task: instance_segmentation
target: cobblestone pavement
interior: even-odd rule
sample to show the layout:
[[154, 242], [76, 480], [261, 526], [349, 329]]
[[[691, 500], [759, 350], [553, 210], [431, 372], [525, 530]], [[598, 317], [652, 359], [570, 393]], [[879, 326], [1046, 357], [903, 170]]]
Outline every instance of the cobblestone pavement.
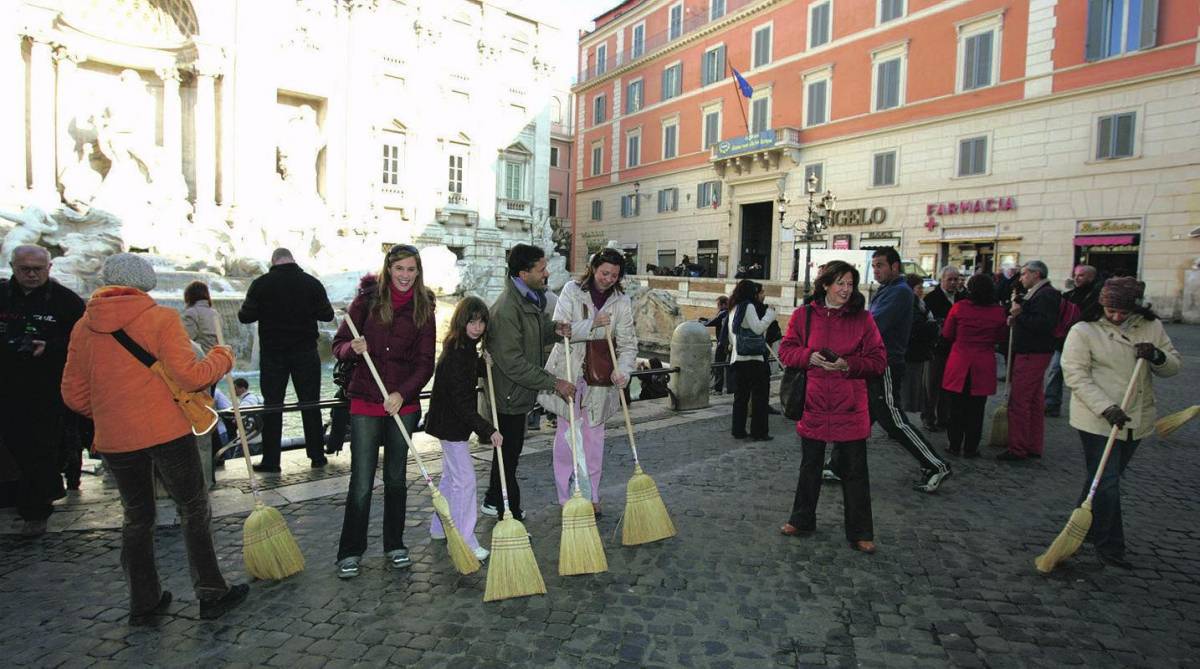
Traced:
[[[1048, 577], [1037, 574], [1031, 562], [1065, 524], [1083, 481], [1081, 448], [1065, 417], [1048, 420], [1047, 454], [1042, 460], [1012, 465], [990, 459], [956, 460], [953, 479], [935, 496], [909, 490], [916, 466], [905, 452], [877, 432], [868, 446], [878, 555], [850, 552], [842, 539], [840, 490], [825, 486], [815, 535], [798, 541], [776, 533], [790, 505], [799, 458], [794, 434], [784, 420], [772, 418], [773, 442], [746, 443], [730, 439], [727, 416], [716, 416], [638, 433], [644, 467], [657, 480], [680, 536], [648, 546], [624, 549], [614, 535], [631, 463], [625, 439], [610, 429], [603, 485], [606, 514], [599, 521], [611, 570], [603, 575], [558, 577], [559, 523], [546, 450], [521, 461], [528, 526], [549, 594], [484, 605], [485, 570], [465, 578], [452, 571], [441, 543], [431, 544], [425, 527], [430, 511], [424, 485], [411, 486], [408, 541], [415, 562], [408, 571], [390, 571], [380, 555], [378, 490], [369, 551], [361, 577], [343, 583], [334, 577], [333, 563], [343, 507], [341, 494], [285, 505], [282, 509], [309, 562], [307, 571], [282, 583], [254, 583], [247, 603], [217, 622], [199, 621], [178, 528], [158, 529], [159, 566], [177, 600], [160, 628], [134, 630], [127, 625], [125, 585], [119, 568], [119, 530], [53, 532], [35, 541], [0, 536], [0, 616], [5, 630], [0, 651], [6, 665], [335, 666], [398, 664], [435, 667], [898, 666], [932, 667], [1195, 666], [1200, 640], [1200, 547], [1197, 424], [1190, 425], [1167, 440], [1149, 439], [1126, 472], [1124, 500], [1132, 573], [1103, 566], [1088, 546]], [[1160, 414], [1197, 401], [1193, 383], [1200, 377], [1200, 328], [1172, 327], [1168, 330], [1186, 356], [1184, 375], [1157, 383]], [[231, 581], [243, 581], [239, 536], [244, 516], [231, 515], [213, 521], [221, 558]], [[485, 519], [478, 532], [486, 545], [492, 523]], [[931, 437], [941, 449], [945, 433]]]

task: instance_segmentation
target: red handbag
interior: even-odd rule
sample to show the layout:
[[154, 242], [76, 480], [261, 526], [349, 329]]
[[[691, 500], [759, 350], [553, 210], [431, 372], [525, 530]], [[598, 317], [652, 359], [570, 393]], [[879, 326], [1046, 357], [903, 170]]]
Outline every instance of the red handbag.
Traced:
[[[608, 342], [604, 339], [586, 341], [583, 376], [587, 385], [598, 387], [611, 387], [614, 368], [613, 358], [608, 348]], [[589, 307], [584, 304], [585, 317], [588, 317]]]

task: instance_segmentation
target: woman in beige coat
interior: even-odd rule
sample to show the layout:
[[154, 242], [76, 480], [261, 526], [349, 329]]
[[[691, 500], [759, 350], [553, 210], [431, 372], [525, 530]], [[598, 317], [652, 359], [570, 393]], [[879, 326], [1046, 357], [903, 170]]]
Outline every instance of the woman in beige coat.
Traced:
[[[623, 276], [623, 256], [614, 249], [605, 249], [593, 256], [582, 278], [566, 283], [559, 296], [553, 319], [557, 322], [571, 322], [571, 354], [572, 376], [576, 382], [575, 405], [577, 450], [583, 457], [579, 464], [579, 481], [582, 494], [594, 504], [599, 516], [599, 490], [602, 468], [605, 421], [618, 411], [620, 399], [618, 394], [627, 383], [634, 368], [637, 352], [637, 339], [634, 327], [631, 299], [623, 292], [620, 281]], [[564, 504], [571, 496], [570, 480], [573, 472], [571, 445], [567, 437], [569, 427], [568, 404], [556, 393], [544, 392], [539, 394], [539, 404], [558, 416], [553, 455], [554, 471], [559, 504]], [[613, 331], [617, 362], [609, 378], [610, 385], [589, 385], [584, 376], [588, 341], [603, 342], [610, 327]], [[547, 371], [559, 378], [567, 378], [564, 345], [561, 341], [554, 346], [546, 366]], [[607, 356], [608, 350], [605, 344], [600, 350]]]
[[[1172, 376], [1178, 372], [1181, 364], [1180, 357], [1165, 332], [1162, 323], [1150, 309], [1138, 304], [1142, 287], [1131, 277], [1109, 279], [1102, 288], [1098, 304], [1083, 315], [1083, 320], [1071, 328], [1064, 344], [1062, 366], [1065, 382], [1072, 392], [1070, 407], [1070, 424], [1079, 431], [1087, 467], [1087, 474], [1079, 503], [1087, 496], [1112, 427], [1119, 426], [1118, 438], [1100, 481], [1093, 504], [1093, 521], [1089, 536], [1101, 560], [1110, 565], [1126, 569], [1133, 568], [1126, 558], [1121, 507], [1120, 480], [1140, 441], [1153, 431], [1156, 416], [1152, 376]], [[1148, 372], [1143, 372], [1137, 380], [1129, 412], [1119, 405], [1139, 357], [1146, 360]]]
[[212, 308], [209, 289], [206, 283], [199, 281], [193, 281], [185, 288], [184, 295], [185, 309], [181, 316], [185, 330], [189, 338], [198, 343], [205, 355], [217, 344], [216, 322], [219, 317], [218, 313]]

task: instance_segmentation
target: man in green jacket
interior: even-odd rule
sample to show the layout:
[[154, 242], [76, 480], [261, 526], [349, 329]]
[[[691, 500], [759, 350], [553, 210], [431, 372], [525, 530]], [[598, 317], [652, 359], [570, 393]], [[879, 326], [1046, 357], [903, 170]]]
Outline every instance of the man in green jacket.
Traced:
[[[545, 371], [546, 345], [563, 336], [570, 336], [570, 323], [554, 323], [544, 309], [546, 302], [547, 260], [542, 248], [518, 243], [509, 251], [508, 276], [501, 294], [491, 308], [485, 348], [492, 356], [499, 431], [503, 438], [502, 451], [509, 506], [516, 520], [524, 520], [517, 476], [517, 469], [526, 431], [526, 416], [535, 405], [538, 391], [556, 391], [569, 402], [576, 391], [574, 385]], [[493, 458], [490, 480], [481, 509], [485, 515], [496, 516], [503, 513], [498, 462]]]

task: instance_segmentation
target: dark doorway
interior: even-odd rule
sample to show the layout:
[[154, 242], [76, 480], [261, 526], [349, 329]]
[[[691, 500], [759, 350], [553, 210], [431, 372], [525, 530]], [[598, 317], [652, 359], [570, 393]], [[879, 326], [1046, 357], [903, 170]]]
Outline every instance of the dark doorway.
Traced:
[[767, 201], [741, 205], [741, 231], [740, 256], [737, 260], [738, 264], [746, 268], [745, 278], [765, 279], [771, 276], [773, 213], [773, 202]]

